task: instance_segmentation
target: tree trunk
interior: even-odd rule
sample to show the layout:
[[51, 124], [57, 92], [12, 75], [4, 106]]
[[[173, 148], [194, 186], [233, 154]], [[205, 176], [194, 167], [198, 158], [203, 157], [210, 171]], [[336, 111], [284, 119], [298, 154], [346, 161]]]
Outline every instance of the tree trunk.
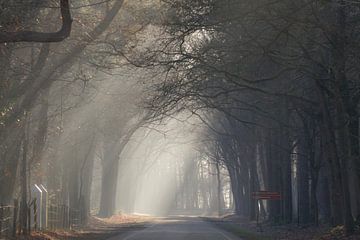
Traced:
[[102, 217], [108, 217], [112, 216], [115, 212], [116, 204], [115, 205], [116, 199], [116, 194], [118, 178], [119, 159], [119, 155], [117, 149], [115, 149], [116, 144], [109, 144], [104, 147], [104, 157], [102, 167], [102, 176], [101, 193], [100, 208], [98, 216]]
[[[279, 179], [282, 175], [281, 168], [279, 165], [279, 155], [274, 153], [278, 152], [276, 151], [275, 151], [273, 146], [274, 142], [278, 139], [274, 139], [273, 135], [270, 130], [267, 141], [267, 154], [266, 158], [267, 164], [267, 172], [268, 170], [267, 176], [268, 178], [266, 182], [267, 183], [267, 187], [266, 189], [270, 191], [276, 191], [281, 192], [280, 190], [279, 183]], [[281, 209], [280, 202], [278, 201], [269, 201], [268, 203], [269, 215], [269, 220], [275, 222], [279, 222], [281, 218]]]
[[354, 223], [351, 211], [350, 195], [348, 174], [349, 162], [351, 158], [349, 131], [347, 123], [348, 116], [346, 116], [346, 106], [343, 93], [348, 89], [346, 73], [346, 43], [347, 45], [346, 36], [346, 25], [347, 27], [346, 18], [347, 15], [346, 10], [346, 4], [344, 0], [340, 0], [336, 5], [335, 13], [336, 15], [335, 31], [333, 35], [332, 55], [333, 61], [332, 78], [333, 76], [335, 82], [334, 93], [334, 98], [336, 110], [337, 135], [338, 139], [338, 158], [340, 170], [339, 179], [336, 179], [341, 182], [342, 190], [342, 199], [343, 217], [346, 233], [351, 234], [354, 230]]
[[[20, 167], [21, 185], [20, 187], [21, 191], [20, 215], [20, 232], [24, 235], [28, 233], [28, 227], [27, 229], [28, 219], [28, 207], [27, 190], [28, 192], [27, 183], [28, 179], [27, 178], [27, 156], [28, 144], [27, 127], [24, 127], [24, 131], [22, 149], [22, 158]], [[27, 118], [26, 119], [23, 124], [27, 124]]]
[[222, 201], [223, 203], [222, 197], [223, 195], [221, 181], [220, 170], [219, 163], [217, 163], [215, 164], [216, 168], [216, 172], [217, 186], [217, 201], [218, 215], [221, 216], [222, 214]]
[[83, 161], [80, 170], [80, 182], [79, 199], [79, 203], [81, 211], [81, 220], [82, 224], [87, 224], [90, 214], [90, 208], [91, 188], [92, 184], [93, 172], [95, 156], [95, 132], [92, 138], [87, 146], [85, 146], [85, 156], [83, 157]]
[[228, 168], [231, 184], [232, 191], [233, 195], [234, 202], [235, 212], [237, 215], [241, 215], [241, 210], [240, 205], [241, 207], [240, 194], [240, 187], [238, 183], [236, 171], [233, 166], [228, 167]]
[[298, 218], [300, 224], [308, 224], [310, 219], [310, 210], [309, 179], [309, 169], [308, 152], [304, 137], [300, 136], [298, 143], [298, 148], [297, 169], [296, 171], [297, 175], [297, 179], [298, 201]]
[[318, 193], [319, 203], [319, 211], [320, 217], [323, 223], [331, 223], [331, 196], [329, 187], [330, 185], [328, 178], [329, 170], [323, 167], [319, 174], [319, 189]]
[[2, 159], [0, 167], [0, 201], [5, 204], [11, 204], [12, 199], [15, 186], [15, 184], [22, 146], [23, 131], [23, 127], [19, 127], [15, 129], [12, 129], [13, 135], [11, 135], [6, 139], [2, 142], [0, 149], [1, 149], [1, 159]]
[[249, 197], [250, 211], [250, 220], [252, 221], [256, 219], [256, 208], [258, 207], [256, 203], [255, 199], [252, 198], [252, 193], [259, 190], [259, 189], [256, 185], [257, 182], [256, 163], [255, 153], [254, 156], [249, 160], [250, 162], [250, 193]]
[[351, 193], [354, 200], [352, 205], [355, 205], [355, 210], [354, 214], [357, 223], [360, 223], [360, 158], [359, 125], [359, 119], [358, 114], [356, 110], [356, 106], [352, 105], [348, 111], [349, 117], [349, 129], [351, 149], [350, 170], [351, 184]]
[[[284, 149], [285, 150], [280, 150], [280, 155], [282, 160], [282, 164], [281, 164], [283, 176], [282, 179], [281, 184], [283, 187], [282, 191], [283, 197], [283, 221], [286, 223], [291, 223], [292, 219], [292, 198], [291, 171], [292, 173], [291, 164], [291, 157], [290, 150], [291, 148], [290, 143], [289, 130], [286, 129], [281, 131], [282, 133], [280, 137], [280, 141], [281, 145]], [[288, 120], [288, 114], [287, 112], [286, 116], [287, 122]]]

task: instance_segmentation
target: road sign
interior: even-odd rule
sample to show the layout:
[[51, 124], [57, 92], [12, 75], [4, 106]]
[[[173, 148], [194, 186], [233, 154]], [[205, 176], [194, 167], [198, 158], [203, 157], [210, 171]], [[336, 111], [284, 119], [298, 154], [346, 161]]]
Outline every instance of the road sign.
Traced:
[[254, 192], [252, 193], [252, 197], [257, 200], [281, 200], [282, 198], [280, 193], [279, 192], [267, 191], [257, 191], [259, 192]]
[[279, 192], [269, 191], [258, 191], [256, 192], [252, 192], [252, 197], [257, 203], [256, 219], [257, 225], [260, 229], [261, 232], [263, 230], [259, 221], [260, 213], [260, 201], [258, 200], [281, 200], [282, 198], [281, 194]]

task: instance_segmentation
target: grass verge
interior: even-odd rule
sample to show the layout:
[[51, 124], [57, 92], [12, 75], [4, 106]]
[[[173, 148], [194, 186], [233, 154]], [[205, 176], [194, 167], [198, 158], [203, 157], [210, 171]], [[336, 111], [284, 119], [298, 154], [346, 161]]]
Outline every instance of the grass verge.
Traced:
[[226, 231], [231, 233], [236, 236], [241, 238], [244, 240], [270, 240], [273, 238], [259, 234], [249, 231], [243, 228], [237, 224], [232, 222], [222, 221], [216, 221], [208, 219], [205, 219], [215, 225], [219, 228]]

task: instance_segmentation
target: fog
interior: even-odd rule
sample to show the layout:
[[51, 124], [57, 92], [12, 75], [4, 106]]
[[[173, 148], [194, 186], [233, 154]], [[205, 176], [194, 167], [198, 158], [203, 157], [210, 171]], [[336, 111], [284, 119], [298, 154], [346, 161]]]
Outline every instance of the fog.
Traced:
[[[120, 166], [121, 177], [119, 179], [121, 187], [118, 190], [118, 197], [119, 203], [117, 207], [121, 212], [123, 208], [121, 199], [126, 198], [126, 193], [133, 191], [135, 196], [129, 200], [134, 203], [133, 212], [140, 213], [158, 215], [168, 214], [171, 209], [175, 211], [176, 205], [176, 196], [182, 187], [178, 180], [180, 172], [186, 175], [189, 168], [197, 153], [196, 144], [197, 138], [201, 132], [191, 123], [191, 119], [186, 122], [180, 122], [180, 120], [171, 119], [164, 125], [159, 127], [155, 130], [145, 130], [139, 131], [121, 156], [122, 162]], [[129, 192], [129, 188], [135, 188]], [[127, 185], [132, 182], [131, 186]]]
[[[106, 221], [113, 216], [132, 216], [137, 215], [166, 216], [181, 215], [222, 217], [234, 214], [245, 220], [316, 227], [322, 224], [333, 226], [343, 225], [345, 235], [353, 234], [360, 219], [360, 86], [358, 17], [360, 6], [356, 1], [329, 1], [193, 0], [50, 0], [35, 1], [0, 0], [0, 173], [0, 216], [0, 221], [13, 236], [29, 234], [37, 225], [30, 222], [37, 218], [28, 214], [31, 208], [35, 216], [38, 205], [44, 206], [51, 229], [86, 227], [95, 219]], [[43, 192], [46, 197], [45, 204], [41, 201]], [[3, 231], [0, 223], [0, 239]]]
[[[61, 82], [55, 85], [51, 108], [55, 117], [49, 123], [57, 130], [47, 138], [52, 147], [44, 151], [48, 164], [44, 171], [58, 171], [59, 182], [49, 183], [58, 186], [58, 192], [53, 196], [62, 198], [65, 203], [75, 207], [78, 203], [71, 203], [73, 198], [78, 198], [76, 192], [89, 195], [90, 199], [87, 204], [92, 214], [98, 214], [101, 208], [101, 202], [107, 206], [113, 200], [113, 213], [124, 214], [143, 214], [159, 216], [182, 214], [195, 215], [218, 214], [216, 202], [217, 189], [216, 174], [213, 166], [215, 162], [203, 151], [209, 129], [196, 114], [186, 111], [170, 116], [148, 116], [149, 109], [143, 108], [143, 103], [146, 99], [147, 86], [142, 84], [144, 77], [152, 73], [142, 69], [124, 66], [120, 69], [105, 73], [100, 72], [93, 76], [97, 80], [85, 87], [82, 82], [76, 86]], [[224, 210], [232, 208], [229, 181], [226, 170], [222, 168], [221, 191], [229, 197], [221, 199]], [[103, 176], [109, 174], [114, 169], [116, 173], [108, 183], [112, 186], [104, 185]], [[104, 193], [104, 188], [112, 190]], [[108, 164], [111, 171], [105, 168]], [[63, 193], [64, 189], [70, 193]], [[72, 182], [76, 182], [75, 187]]]

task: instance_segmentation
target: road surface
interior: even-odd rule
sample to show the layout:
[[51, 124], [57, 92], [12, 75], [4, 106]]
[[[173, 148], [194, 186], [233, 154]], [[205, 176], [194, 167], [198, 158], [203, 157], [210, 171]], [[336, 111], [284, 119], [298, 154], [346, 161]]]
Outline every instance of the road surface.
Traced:
[[172, 218], [167, 218], [156, 220], [153, 225], [151, 225], [147, 228], [140, 230], [133, 231], [126, 235], [122, 235], [108, 239], [109, 240], [242, 240], [222, 230], [217, 228], [212, 224], [204, 221], [198, 218], [184, 217], [174, 217]]

